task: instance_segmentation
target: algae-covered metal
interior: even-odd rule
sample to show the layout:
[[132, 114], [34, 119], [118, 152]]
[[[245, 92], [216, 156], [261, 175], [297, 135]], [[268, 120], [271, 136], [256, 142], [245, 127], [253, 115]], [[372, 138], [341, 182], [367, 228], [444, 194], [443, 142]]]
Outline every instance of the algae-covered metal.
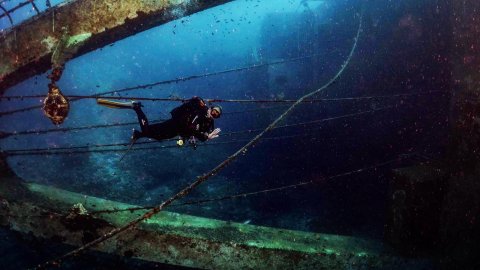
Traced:
[[[343, 269], [353, 266], [376, 268], [398, 265], [401, 261], [381, 253], [382, 247], [376, 242], [351, 237], [286, 230], [217, 220], [169, 212], [161, 212], [136, 228], [107, 241], [95, 248], [100, 251], [151, 261], [198, 268], [217, 269]], [[137, 217], [140, 213], [132, 212], [108, 213], [92, 216], [87, 213], [102, 209], [121, 209], [133, 206], [126, 204], [80, 194], [36, 184], [23, 184], [13, 181], [3, 181], [0, 187], [0, 195], [4, 202], [0, 208], [0, 224], [9, 226], [14, 230], [24, 233], [31, 233], [36, 237], [55, 240], [75, 246], [79, 246]], [[24, 186], [18, 193], [11, 186]]]

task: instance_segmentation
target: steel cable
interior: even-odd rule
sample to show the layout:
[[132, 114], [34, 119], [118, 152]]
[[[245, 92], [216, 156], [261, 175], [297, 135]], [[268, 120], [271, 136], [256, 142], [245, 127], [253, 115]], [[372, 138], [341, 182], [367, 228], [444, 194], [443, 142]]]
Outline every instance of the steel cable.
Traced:
[[[188, 81], [190, 80], [209, 77], [210, 76], [220, 75], [235, 72], [251, 69], [254, 69], [266, 66], [279, 64], [288, 62], [292, 62], [314, 57], [319, 55], [312, 55], [299, 57], [283, 60], [273, 61], [269, 63], [258, 64], [250, 66], [245, 67], [228, 69], [220, 71], [202, 74], [198, 75], [194, 75], [172, 79], [165, 80], [147, 84], [140, 85], [102, 92], [91, 95], [85, 96], [79, 96], [79, 98], [72, 98], [69, 102], [73, 102], [87, 98], [101, 98], [99, 97], [108, 98], [104, 95], [112, 94], [116, 94], [135, 90], [151, 88], [155, 86]], [[11, 110], [11, 111], [0, 112], [0, 117], [33, 110], [35, 109], [42, 108], [42, 105], [37, 105], [24, 108]], [[177, 98], [175, 98], [170, 100], [180, 101], [183, 99]], [[43, 99], [46, 96], [42, 96]]]
[[[353, 170], [345, 172], [331, 176], [322, 178], [320, 180], [316, 179], [308, 181], [305, 181], [293, 184], [280, 186], [251, 192], [247, 192], [238, 194], [227, 195], [219, 197], [212, 198], [208, 198], [180, 203], [172, 204], [171, 207], [177, 207], [190, 205], [194, 205], [212, 202], [241, 198], [274, 192], [295, 188], [316, 183], [324, 182], [343, 177], [363, 172], [369, 170], [376, 169], [405, 159], [416, 154], [414, 153], [413, 153], [399, 155], [397, 158], [380, 163], [358, 169]], [[94, 215], [99, 214], [107, 214], [121, 212], [130, 212], [153, 209], [156, 206], [141, 206], [137, 207], [128, 208], [120, 209], [108, 209], [93, 211], [88, 214]]]
[[[93, 125], [81, 127], [60, 128], [41, 130], [29, 130], [25, 131], [5, 132], [0, 132], [1, 134], [0, 139], [6, 138], [10, 136], [14, 136], [36, 134], [36, 135], [48, 133], [53, 132], [64, 132], [88, 129], [104, 128], [133, 125], [137, 124], [139, 122], [128, 122], [124, 123], [102, 124], [97, 125]], [[327, 99], [307, 100], [302, 103], [310, 104], [318, 102], [337, 101], [346, 101], [368, 99], [393, 98], [398, 97], [407, 97], [414, 96], [437, 93], [443, 93], [443, 91], [428, 91], [430, 92], [414, 93], [410, 93], [389, 95], [377, 96], [355, 97], [333, 98]], [[261, 108], [230, 112], [225, 112], [224, 115], [228, 115], [265, 110], [284, 108], [284, 106], [277, 106], [273, 107], [269, 107]], [[280, 103], [288, 103], [292, 100], [269, 100], [265, 102]], [[243, 102], [248, 102], [257, 103], [263, 101], [245, 100]], [[221, 99], [206, 99], [208, 100], [212, 100], [212, 102], [216, 102]], [[228, 102], [235, 102], [232, 100], [222, 100]], [[156, 121], [163, 121], [167, 119], [161, 119]], [[132, 99], [140, 99], [138, 96]], [[171, 101], [174, 99], [169, 99], [167, 100]], [[118, 98], [121, 99], [128, 99], [126, 98]]]
[[[114, 147], [125, 147], [129, 146], [129, 143], [115, 143], [113, 144], [105, 144], [78, 146], [47, 148], [21, 149], [7, 149], [3, 150], [3, 153], [8, 156], [23, 155], [41, 155], [64, 154], [89, 153], [92, 152], [100, 153], [105, 152], [116, 152], [125, 151], [125, 148], [117, 149], [104, 149], [94, 150], [89, 148]], [[342, 115], [299, 123], [277, 126], [272, 129], [286, 128], [302, 126], [307, 126], [324, 123], [324, 122], [336, 120], [340, 119], [344, 119], [386, 110], [395, 108], [391, 106], [389, 107], [385, 107], [372, 110], [364, 111]], [[239, 134], [248, 134], [261, 131], [264, 129], [247, 129], [249, 130], [234, 131], [223, 134], [222, 137], [227, 136], [231, 136]], [[150, 148], [133, 148], [134, 151], [143, 150], [158, 149], [179, 148], [175, 145], [169, 146], [162, 145], [164, 146], [157, 146]], [[162, 143], [157, 141], [149, 141], [145, 142], [137, 142], [136, 145], [155, 144]], [[74, 149], [89, 149], [84, 151], [60, 151], [63, 150], [72, 150]], [[204, 145], [212, 145], [225, 143], [209, 143]], [[174, 141], [177, 139], [168, 139], [163, 141]]]

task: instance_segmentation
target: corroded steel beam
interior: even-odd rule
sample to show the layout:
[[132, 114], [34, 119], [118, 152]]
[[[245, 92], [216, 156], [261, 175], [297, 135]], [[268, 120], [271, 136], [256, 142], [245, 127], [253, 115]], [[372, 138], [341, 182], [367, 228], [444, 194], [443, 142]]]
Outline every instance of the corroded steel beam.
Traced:
[[231, 0], [85, 0], [72, 0], [53, 8], [49, 9], [43, 13], [30, 19], [8, 31], [0, 37], [0, 94], [4, 93], [5, 89], [34, 75], [45, 72], [52, 67], [51, 58], [53, 50], [63, 34], [62, 28], [67, 28], [72, 38], [70, 45], [79, 47], [72, 57], [76, 57], [142, 31], [191, 14], [231, 1]]
[[[322, 269], [373, 268], [404, 269], [409, 268], [402, 261], [381, 253], [381, 246], [375, 242], [351, 237], [294, 231], [223, 221], [168, 212], [162, 212], [134, 228], [95, 247], [99, 251], [150, 261], [206, 269]], [[8, 226], [14, 230], [41, 238], [51, 239], [75, 246], [79, 246], [137, 217], [142, 213], [128, 212], [107, 213], [94, 217], [86, 214], [76, 215], [67, 215], [71, 206], [80, 202], [88, 212], [103, 209], [121, 209], [133, 206], [36, 184], [26, 185], [0, 179], [0, 225]], [[17, 191], [11, 187], [25, 186]], [[63, 215], [55, 213], [67, 213]]]

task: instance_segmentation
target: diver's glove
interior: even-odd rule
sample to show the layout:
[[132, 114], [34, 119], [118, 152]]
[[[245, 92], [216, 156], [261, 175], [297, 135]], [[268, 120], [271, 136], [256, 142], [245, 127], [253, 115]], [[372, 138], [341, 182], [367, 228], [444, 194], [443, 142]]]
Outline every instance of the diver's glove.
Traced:
[[221, 130], [220, 128], [218, 128], [214, 129], [211, 133], [208, 134], [208, 138], [209, 140], [219, 137], [219, 135], [217, 134], [219, 134]]

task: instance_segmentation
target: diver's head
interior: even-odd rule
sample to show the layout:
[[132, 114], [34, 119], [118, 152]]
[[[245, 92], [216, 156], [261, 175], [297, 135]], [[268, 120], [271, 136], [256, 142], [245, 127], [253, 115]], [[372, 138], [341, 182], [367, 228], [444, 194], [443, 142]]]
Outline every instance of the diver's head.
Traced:
[[220, 106], [216, 105], [211, 107], [210, 108], [210, 114], [214, 119], [215, 117], [215, 119], [220, 117], [222, 113], [222, 108]]

